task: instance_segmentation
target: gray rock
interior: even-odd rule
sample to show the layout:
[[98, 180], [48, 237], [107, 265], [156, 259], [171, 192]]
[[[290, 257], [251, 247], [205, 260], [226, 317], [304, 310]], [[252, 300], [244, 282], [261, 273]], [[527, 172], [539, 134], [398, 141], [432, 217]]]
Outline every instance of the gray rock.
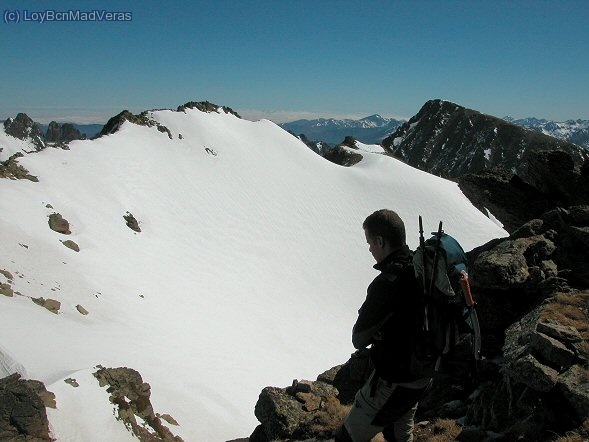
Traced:
[[50, 441], [54, 440], [49, 436], [49, 425], [44, 403], [36, 391], [40, 386], [32, 385], [29, 381], [21, 380], [19, 373], [0, 379], [0, 441]]
[[577, 365], [573, 366], [558, 378], [558, 388], [565, 396], [575, 410], [580, 420], [585, 422], [589, 417], [589, 373], [586, 367]]
[[575, 360], [575, 353], [566, 347], [564, 344], [557, 340], [541, 333], [532, 333], [530, 343], [531, 347], [554, 367], [558, 367], [559, 371], [569, 368]]
[[63, 218], [61, 214], [57, 213], [54, 213], [49, 216], [49, 225], [50, 229], [59, 233], [68, 235], [71, 234], [69, 222]]
[[562, 342], [567, 342], [572, 343], [577, 342], [581, 342], [582, 338], [578, 330], [570, 326], [564, 326], [560, 324], [542, 321], [537, 323], [537, 331], [544, 334], [549, 336]]
[[526, 385], [536, 391], [547, 392], [551, 390], [556, 386], [558, 378], [558, 371], [539, 362], [535, 357], [530, 354], [526, 354], [505, 367], [508, 375], [516, 381]]

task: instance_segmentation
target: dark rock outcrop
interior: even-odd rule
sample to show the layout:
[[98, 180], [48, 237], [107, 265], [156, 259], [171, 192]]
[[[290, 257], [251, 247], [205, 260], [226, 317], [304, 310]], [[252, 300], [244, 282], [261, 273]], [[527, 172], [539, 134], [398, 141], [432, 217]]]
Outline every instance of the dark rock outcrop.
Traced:
[[589, 167], [589, 160], [580, 169], [575, 167], [572, 157], [564, 151], [540, 151], [529, 153], [528, 162], [524, 172], [525, 181], [518, 175], [499, 168], [466, 175], [458, 178], [460, 188], [476, 207], [484, 213], [488, 210], [503, 223], [506, 229], [511, 232], [526, 222], [537, 217], [555, 207], [589, 204], [589, 174], [582, 172]]
[[400, 159], [413, 166], [436, 175], [452, 178], [499, 166], [526, 178], [522, 173], [528, 165], [530, 152], [542, 150], [561, 150], [570, 154], [577, 168], [589, 157], [589, 153], [579, 146], [522, 128], [498, 118], [483, 114], [447, 101], [439, 100], [432, 100], [425, 103], [419, 112], [382, 142], [383, 147]]
[[20, 375], [16, 373], [0, 380], [0, 440], [8, 442], [29, 441], [34, 442], [53, 441], [49, 434], [49, 425], [46, 412], [46, 406], [55, 406], [52, 393], [47, 392], [42, 382], [20, 379]]
[[197, 109], [203, 112], [208, 112], [206, 113], [214, 112], [219, 113], [220, 108], [226, 113], [231, 114], [239, 118], [242, 118], [239, 114], [229, 107], [225, 106], [221, 106], [205, 101], [198, 102], [190, 101], [178, 107], [177, 110], [179, 112], [184, 112], [188, 109]]
[[322, 141], [315, 141], [309, 140], [307, 136], [304, 134], [295, 135], [293, 132], [289, 131], [292, 135], [299, 139], [309, 147], [313, 151], [321, 156], [325, 156], [328, 152], [332, 150], [334, 147]]
[[266, 387], [261, 393], [255, 408], [255, 414], [261, 424], [250, 437], [250, 442], [266, 442], [278, 440], [307, 440], [312, 438], [319, 440], [333, 438], [336, 429], [340, 426], [350, 407], [343, 406], [337, 398], [338, 392], [336, 388], [322, 381], [294, 381], [292, 386], [285, 388]]
[[[126, 367], [114, 368], [99, 367], [98, 371], [93, 374], [98, 380], [101, 387], [108, 386], [109, 400], [118, 407], [118, 419], [123, 421], [126, 427], [134, 433], [140, 441], [145, 442], [167, 441], [172, 442], [181, 442], [182, 440], [179, 436], [175, 436], [162, 422], [161, 416], [155, 413], [150, 401], [151, 389], [149, 384], [144, 382], [137, 371]], [[136, 418], [141, 419], [147, 425], [142, 425]]]
[[37, 152], [45, 148], [45, 144], [43, 135], [39, 125], [34, 122], [29, 116], [24, 113], [18, 113], [15, 119], [10, 118], [4, 121], [4, 129], [7, 134], [22, 140], [29, 140]]
[[173, 139], [172, 135], [169, 129], [151, 118], [150, 111], [145, 111], [136, 116], [127, 110], [125, 110], [110, 119], [96, 137], [97, 138], [117, 132], [121, 126], [126, 120], [134, 124], [150, 127], [156, 127], [158, 131], [167, 134], [170, 139]]
[[0, 162], [0, 178], [17, 179], [27, 179], [34, 182], [38, 182], [39, 180], [37, 177], [30, 174], [29, 171], [19, 164], [18, 163], [17, 159], [25, 156], [20, 152], [18, 152], [13, 155], [9, 157], [9, 159], [3, 162]]
[[79, 131], [73, 124], [67, 123], [62, 124], [52, 121], [49, 125], [45, 135], [45, 142], [55, 143], [62, 146], [74, 140], [79, 140], [86, 139], [86, 136]]
[[351, 136], [347, 136], [342, 143], [341, 143], [333, 149], [323, 155], [325, 159], [342, 166], [349, 167], [360, 162], [364, 156], [353, 151], [358, 149], [355, 138]]

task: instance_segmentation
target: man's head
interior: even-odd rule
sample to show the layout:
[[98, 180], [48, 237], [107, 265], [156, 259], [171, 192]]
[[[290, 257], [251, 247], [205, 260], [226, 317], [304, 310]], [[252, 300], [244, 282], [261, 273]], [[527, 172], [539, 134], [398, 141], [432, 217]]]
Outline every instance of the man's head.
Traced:
[[380, 262], [392, 252], [406, 244], [406, 238], [405, 227], [403, 222], [396, 212], [386, 209], [382, 209], [373, 213], [367, 217], [363, 224], [367, 242], [369, 245], [369, 249], [377, 263]]

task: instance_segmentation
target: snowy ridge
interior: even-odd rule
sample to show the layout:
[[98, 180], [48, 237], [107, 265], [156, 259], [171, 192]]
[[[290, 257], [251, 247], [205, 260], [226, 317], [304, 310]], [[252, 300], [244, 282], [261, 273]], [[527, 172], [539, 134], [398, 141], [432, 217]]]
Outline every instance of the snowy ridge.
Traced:
[[[184, 112], [154, 111], [149, 116], [169, 130], [172, 138], [156, 129], [125, 122], [116, 133], [93, 140], [70, 142], [70, 150], [49, 148], [18, 160], [40, 182], [0, 180], [0, 282], [12, 286], [14, 297], [0, 296], [1, 347], [16, 365], [56, 394], [57, 408], [48, 414], [56, 440], [117, 441], [135, 440], [115, 418], [106, 393], [91, 375], [98, 363], [106, 367], [126, 366], [137, 370], [151, 387], [154, 410], [172, 415], [180, 425], [169, 428], [187, 441], [222, 441], [248, 436], [256, 426], [253, 407], [263, 386], [289, 384], [296, 375], [313, 379], [326, 368], [344, 362], [351, 352], [350, 331], [367, 286], [375, 275], [361, 226], [365, 216], [382, 207], [394, 208], [406, 222], [410, 247], [417, 247], [417, 215], [424, 215], [426, 231], [434, 231], [440, 218], [467, 250], [507, 233], [474, 207], [453, 183], [420, 171], [379, 152], [376, 146], [359, 145], [364, 159], [352, 168], [339, 167], [314, 154], [306, 145], [270, 121], [250, 122], [228, 114], [188, 109]], [[70, 224], [71, 236], [49, 230], [47, 216], [58, 211]], [[42, 296], [60, 301], [59, 314], [53, 314], [30, 300]], [[4, 155], [22, 148], [18, 141], [0, 133]], [[122, 216], [130, 211], [140, 223], [140, 234], [128, 228]], [[63, 240], [72, 240], [81, 247], [79, 253], [63, 246]], [[63, 381], [71, 376], [81, 385], [76, 389]], [[82, 305], [90, 314], [81, 315], [75, 306]]]

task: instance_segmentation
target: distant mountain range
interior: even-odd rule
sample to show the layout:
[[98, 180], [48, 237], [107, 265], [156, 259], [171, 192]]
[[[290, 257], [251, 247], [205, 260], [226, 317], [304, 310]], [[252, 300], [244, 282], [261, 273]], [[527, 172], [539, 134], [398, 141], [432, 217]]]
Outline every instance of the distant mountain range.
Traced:
[[291, 122], [278, 124], [279, 126], [296, 135], [304, 134], [307, 139], [334, 145], [341, 143], [347, 136], [352, 136], [363, 143], [370, 144], [378, 144], [385, 138], [396, 130], [405, 121], [384, 117], [376, 114], [358, 120], [348, 119], [316, 119], [312, 120], [302, 119]]
[[569, 120], [562, 122], [557, 122], [544, 119], [531, 118], [519, 119], [514, 119], [510, 117], [503, 117], [504, 120], [533, 131], [541, 133], [576, 144], [589, 150], [589, 120]]
[[[279, 124], [279, 126], [299, 137], [312, 149], [323, 156], [336, 146], [342, 143], [347, 136], [352, 136], [356, 139], [366, 144], [381, 144], [383, 140], [391, 135], [406, 121], [386, 118], [377, 114], [357, 120], [349, 119], [319, 119], [309, 120], [303, 119]], [[517, 126], [575, 144], [589, 150], [589, 120], [570, 120], [559, 122], [531, 117], [523, 119], [515, 119], [507, 116], [502, 120]]]

